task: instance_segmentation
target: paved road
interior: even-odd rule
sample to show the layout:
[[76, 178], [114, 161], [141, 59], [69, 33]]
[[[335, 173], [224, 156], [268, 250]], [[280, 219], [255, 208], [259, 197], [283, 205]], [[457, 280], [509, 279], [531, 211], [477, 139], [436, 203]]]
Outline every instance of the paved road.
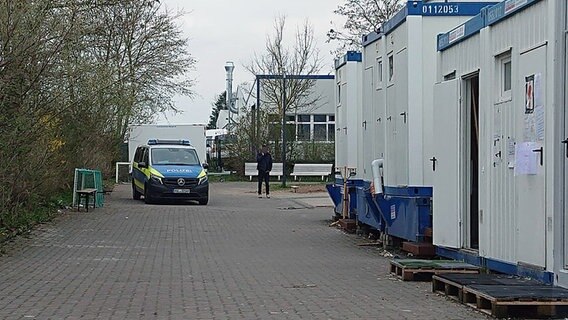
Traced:
[[105, 208], [86, 213], [68, 213], [35, 231], [27, 238], [21, 238], [9, 245], [7, 254], [0, 257], [0, 319], [484, 319], [483, 315], [430, 292], [429, 283], [400, 282], [388, 275], [388, 262], [376, 248], [356, 246], [361, 239], [327, 227], [331, 209], [319, 206], [328, 203], [318, 195], [295, 195], [291, 193], [274, 193], [271, 199], [256, 199], [254, 183], [219, 183], [212, 185], [210, 205], [144, 205], [142, 201], [130, 200], [129, 186], [119, 185], [108, 199]]

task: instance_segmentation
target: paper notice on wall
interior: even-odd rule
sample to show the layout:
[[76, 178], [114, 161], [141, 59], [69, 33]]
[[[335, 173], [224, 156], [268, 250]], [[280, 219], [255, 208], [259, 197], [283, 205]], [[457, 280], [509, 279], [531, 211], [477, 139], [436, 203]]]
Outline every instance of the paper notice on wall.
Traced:
[[534, 112], [529, 114], [524, 114], [524, 119], [523, 140], [525, 141], [536, 141], [537, 139], [536, 126], [535, 116]]
[[538, 73], [534, 75], [534, 102], [535, 108], [537, 107], [544, 106], [543, 86], [542, 79], [542, 74]]
[[523, 142], [516, 144], [515, 153], [515, 176], [526, 175], [536, 175], [538, 171], [538, 154], [532, 151], [538, 149], [538, 144], [534, 142]]
[[536, 106], [534, 114], [535, 128], [535, 135], [537, 140], [539, 141], [543, 141], [545, 137], [545, 111], [544, 106]]
[[500, 139], [502, 133], [501, 124], [501, 114], [500, 109], [501, 108], [497, 107], [495, 109], [494, 107], [493, 123], [494, 129], [493, 138], [494, 140], [499, 139]]
[[507, 145], [507, 162], [508, 168], [513, 169], [515, 166], [515, 140], [512, 138], [508, 138]]

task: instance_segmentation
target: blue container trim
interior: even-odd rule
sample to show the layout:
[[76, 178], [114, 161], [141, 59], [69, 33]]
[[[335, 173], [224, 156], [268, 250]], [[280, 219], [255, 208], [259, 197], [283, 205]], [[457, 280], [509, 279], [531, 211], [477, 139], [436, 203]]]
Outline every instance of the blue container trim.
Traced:
[[502, 261], [495, 259], [481, 257], [473, 253], [457, 249], [441, 247], [436, 246], [436, 254], [442, 257], [463, 261], [470, 264], [486, 268], [491, 271], [496, 272], [524, 277], [528, 277], [542, 282], [548, 284], [553, 284], [554, 280], [554, 274], [548, 271], [531, 268]]

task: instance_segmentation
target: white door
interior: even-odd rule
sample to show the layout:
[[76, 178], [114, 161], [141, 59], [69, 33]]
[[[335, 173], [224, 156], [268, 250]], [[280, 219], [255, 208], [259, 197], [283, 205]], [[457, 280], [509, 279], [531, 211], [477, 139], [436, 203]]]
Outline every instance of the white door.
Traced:
[[395, 75], [396, 109], [395, 113], [392, 115], [397, 119], [394, 121], [396, 128], [396, 185], [408, 185], [409, 181], [409, 155], [408, 110], [408, 59], [407, 50], [405, 49], [397, 53], [394, 58], [395, 68]]
[[459, 176], [459, 169], [461, 149], [459, 145], [460, 139], [460, 118], [461, 110], [459, 79], [434, 84], [434, 147], [431, 153], [430, 166], [433, 173], [433, 239], [434, 245], [460, 249], [461, 219], [462, 213], [460, 204], [462, 199], [460, 192], [461, 188]]
[[[568, 102], [568, 92], [565, 91], [564, 94], [565, 98], [564, 99], [565, 103], [564, 108], [564, 140], [561, 142], [564, 144], [563, 148], [565, 148], [564, 155], [565, 155], [564, 162], [564, 190], [568, 190], [568, 106], [566, 105]], [[564, 191], [564, 235], [568, 234], [568, 193]], [[568, 83], [568, 33], [565, 39], [565, 63], [565, 83]], [[568, 269], [568, 237], [564, 236], [564, 270]]]
[[[545, 81], [546, 69], [546, 45], [520, 55], [519, 64], [519, 75], [516, 82], [521, 93], [516, 95], [517, 99], [513, 103], [517, 115], [516, 120], [517, 126], [516, 141], [531, 142], [536, 143], [532, 150], [542, 150], [542, 152], [534, 152], [532, 155], [537, 163], [537, 169], [536, 174], [516, 176], [517, 204], [516, 211], [518, 215], [517, 246], [517, 258], [519, 262], [538, 266], [545, 267], [546, 208], [545, 203], [545, 164], [544, 159], [540, 160], [545, 155], [544, 140], [539, 139], [538, 128], [536, 124], [534, 129], [529, 129], [534, 126], [525, 123], [536, 123], [539, 117], [538, 96], [542, 97], [543, 111], [547, 108], [545, 99], [546, 85]], [[533, 106], [535, 110], [531, 113], [525, 113], [525, 103], [526, 85], [530, 80], [533, 76], [531, 88], [534, 88], [534, 101]], [[546, 115], [542, 114], [542, 120]], [[541, 124], [544, 126], [544, 119]], [[538, 94], [539, 89], [542, 94]]]
[[374, 91], [375, 93], [373, 67], [365, 68], [363, 82], [366, 87], [363, 91], [365, 100], [363, 104], [363, 108], [362, 121], [360, 125], [363, 132], [363, 157], [364, 161], [363, 166], [363, 176], [365, 179], [372, 180], [371, 162], [374, 160], [373, 151], [374, 150], [373, 145], [376, 138], [374, 135], [374, 99]]

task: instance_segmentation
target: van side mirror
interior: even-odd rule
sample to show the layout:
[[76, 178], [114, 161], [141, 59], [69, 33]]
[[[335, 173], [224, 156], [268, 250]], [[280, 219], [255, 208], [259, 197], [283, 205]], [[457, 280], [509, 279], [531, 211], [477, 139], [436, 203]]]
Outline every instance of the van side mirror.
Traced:
[[209, 168], [208, 163], [203, 163], [202, 165], [203, 169], [207, 170]]
[[146, 162], [138, 162], [138, 167], [143, 168], [147, 168], [148, 166]]

